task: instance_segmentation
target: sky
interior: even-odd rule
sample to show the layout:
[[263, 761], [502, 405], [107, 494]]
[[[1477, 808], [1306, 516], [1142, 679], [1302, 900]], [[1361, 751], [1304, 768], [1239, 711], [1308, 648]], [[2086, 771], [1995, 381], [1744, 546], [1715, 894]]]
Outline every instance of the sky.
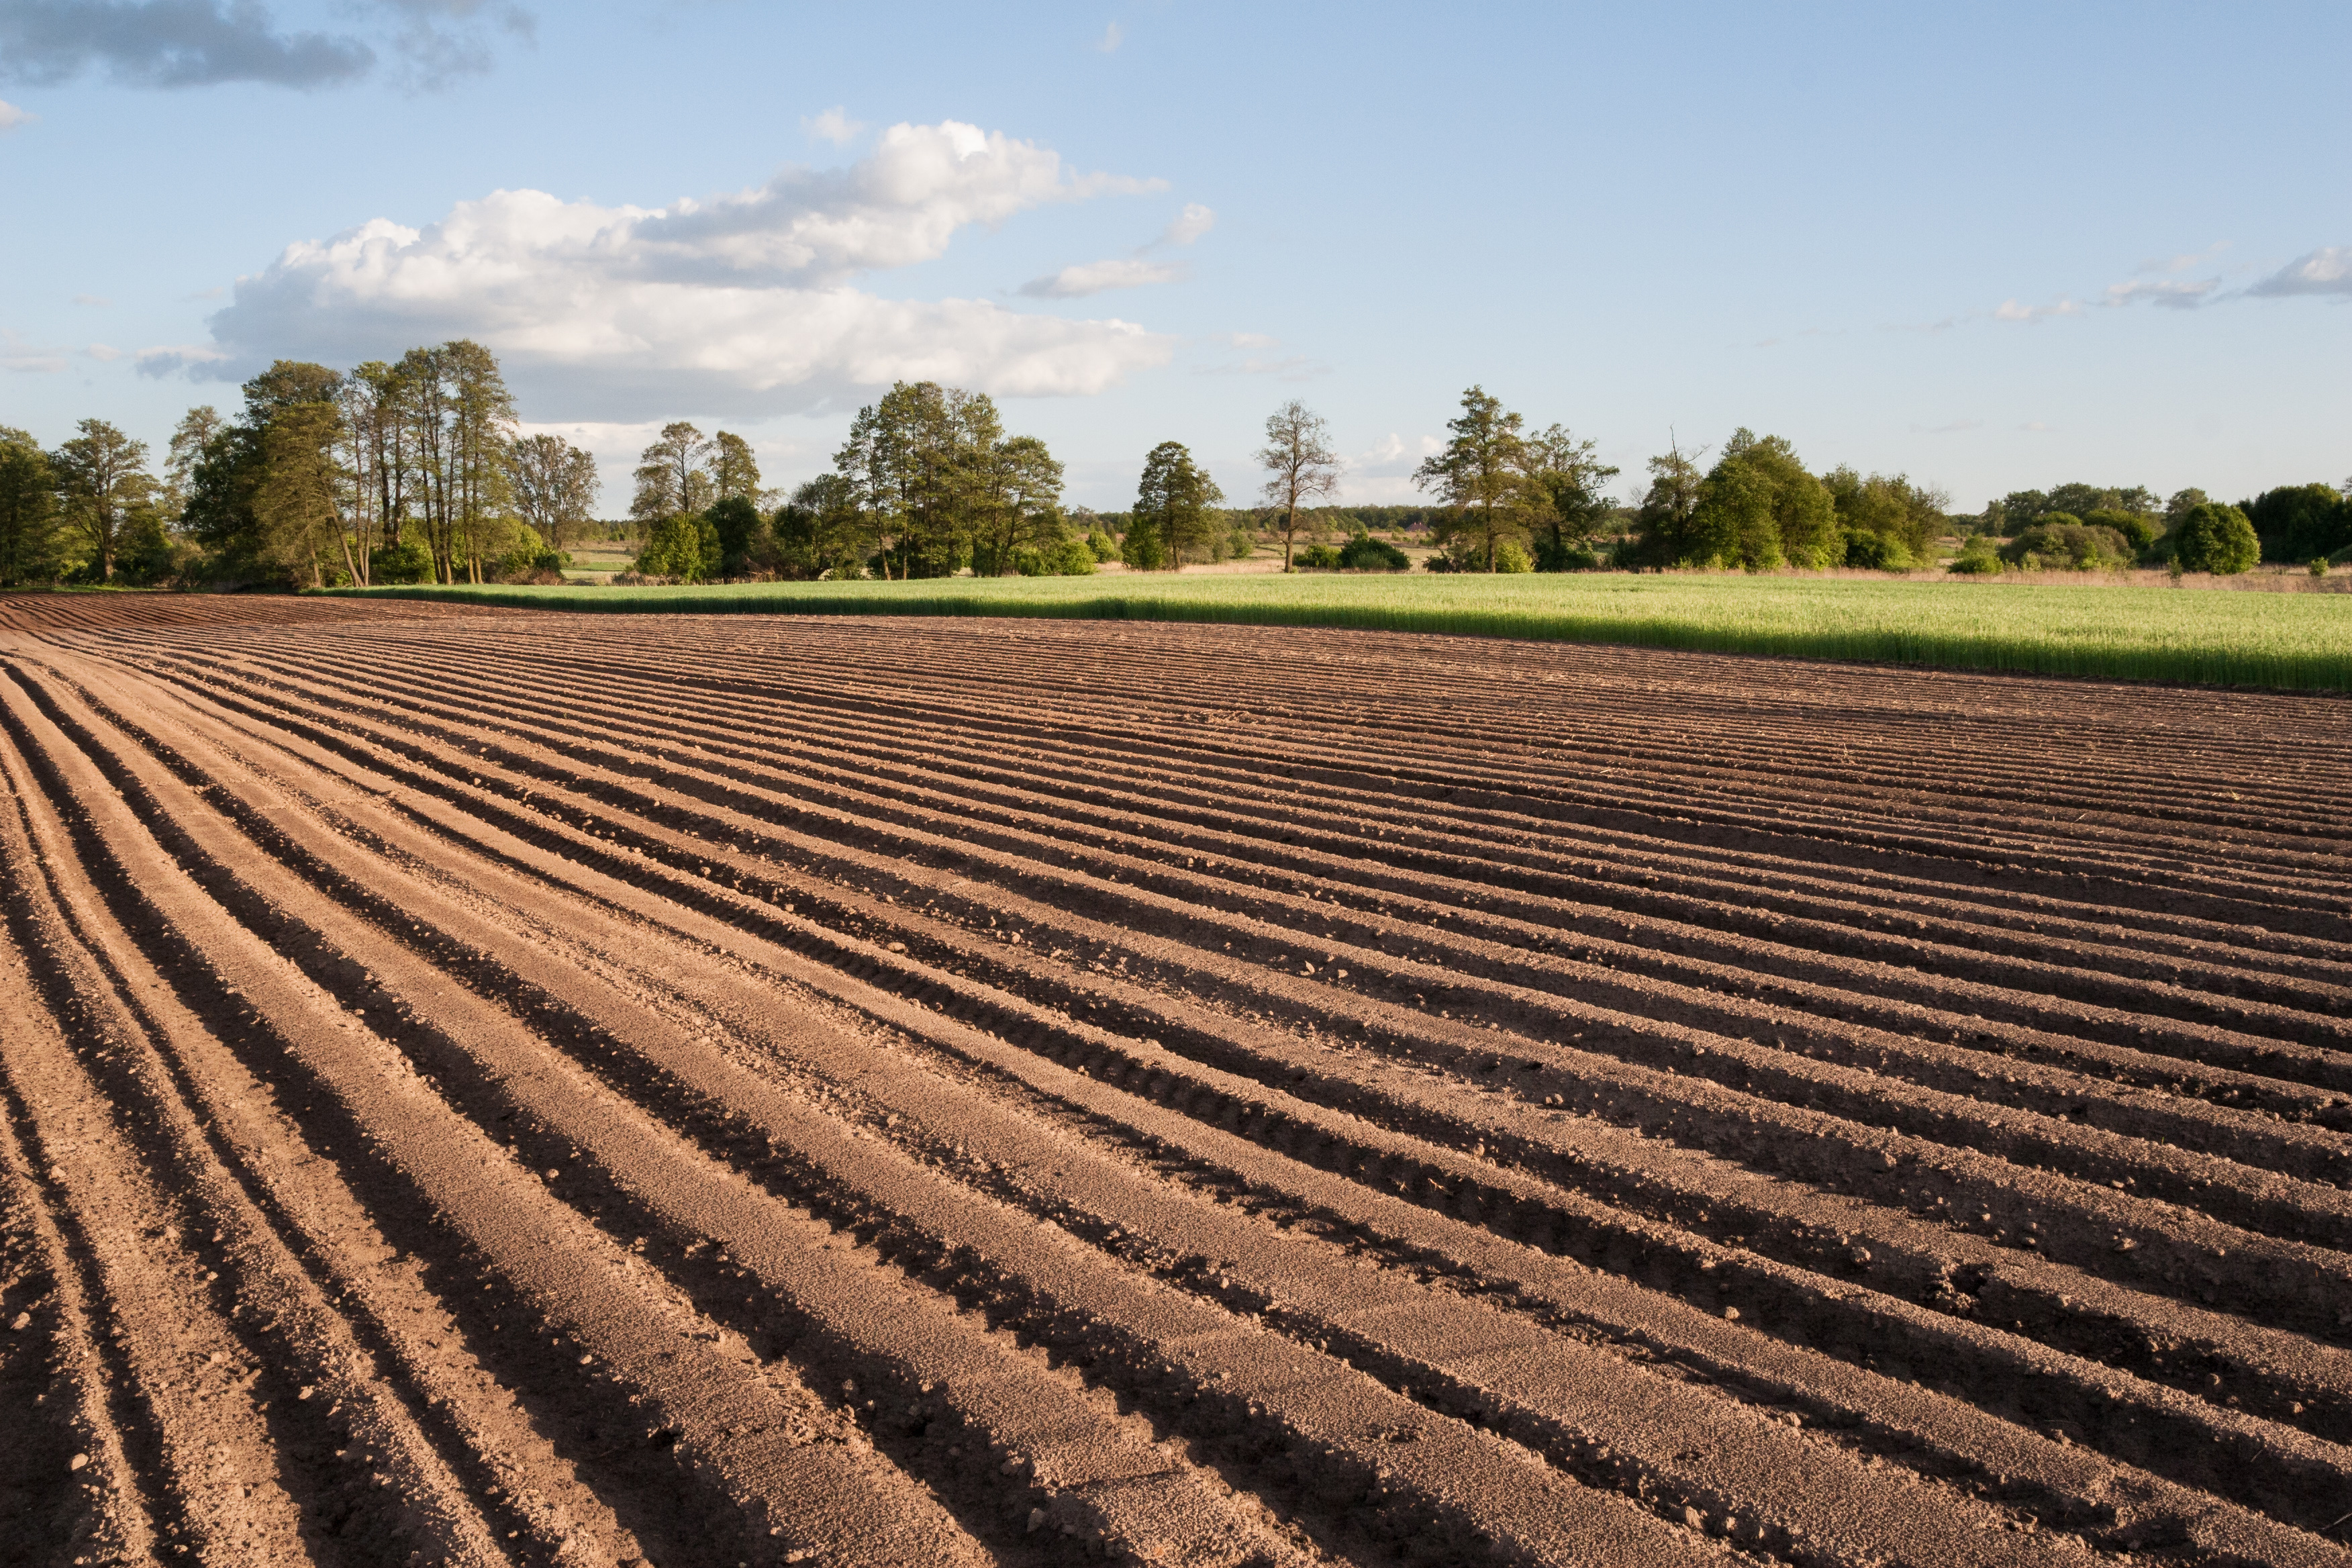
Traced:
[[1265, 417], [1293, 397], [1328, 419], [1347, 502], [1414, 502], [1412, 473], [1475, 384], [1528, 418], [1592, 438], [1629, 494], [1656, 452], [1716, 448], [1738, 426], [1789, 437], [1809, 466], [1907, 474], [1968, 511], [2007, 491], [2079, 480], [2229, 496], [2352, 475], [2351, 5], [792, 5], [716, 0], [542, 5], [461, 0], [0, 0], [0, 419], [53, 445], [96, 416], [162, 448], [191, 404], [237, 408], [237, 382], [280, 356], [347, 366], [462, 335], [498, 353], [526, 428], [557, 430], [598, 454], [607, 516], [624, 514], [635, 454], [668, 419], [743, 433], [773, 486], [824, 472], [856, 410], [899, 379], [931, 379], [993, 395], [1009, 431], [1042, 436], [1066, 465], [1072, 501], [1121, 509], [1151, 446], [1183, 441], [1238, 504], [1255, 498]]

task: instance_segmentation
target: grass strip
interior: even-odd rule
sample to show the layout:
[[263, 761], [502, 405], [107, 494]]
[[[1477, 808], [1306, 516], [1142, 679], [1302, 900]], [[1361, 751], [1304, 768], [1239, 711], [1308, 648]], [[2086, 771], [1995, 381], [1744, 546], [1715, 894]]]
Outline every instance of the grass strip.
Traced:
[[1512, 576], [1230, 575], [980, 579], [655, 587], [457, 585], [324, 590], [331, 595], [610, 613], [981, 616], [1210, 622], [1339, 627], [1597, 643], [1956, 668], [2331, 691], [2352, 690], [2352, 595], [2213, 591], [2097, 583], [2061, 585], [1967, 581], [1601, 574]]

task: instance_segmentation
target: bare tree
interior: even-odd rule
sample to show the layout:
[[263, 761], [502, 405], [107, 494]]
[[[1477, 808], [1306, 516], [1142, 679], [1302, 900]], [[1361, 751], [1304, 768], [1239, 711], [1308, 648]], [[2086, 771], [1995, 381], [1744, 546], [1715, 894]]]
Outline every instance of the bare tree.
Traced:
[[515, 441], [511, 450], [511, 488], [518, 515], [551, 549], [562, 551], [593, 513], [600, 486], [593, 455], [551, 434], [540, 433]]
[[1272, 472], [1263, 492], [1270, 505], [1283, 515], [1284, 572], [1292, 572], [1294, 545], [1301, 507], [1315, 497], [1328, 497], [1336, 491], [1341, 470], [1340, 460], [1329, 446], [1326, 421], [1295, 398], [1269, 416], [1265, 427], [1267, 445], [1256, 454], [1261, 465]]

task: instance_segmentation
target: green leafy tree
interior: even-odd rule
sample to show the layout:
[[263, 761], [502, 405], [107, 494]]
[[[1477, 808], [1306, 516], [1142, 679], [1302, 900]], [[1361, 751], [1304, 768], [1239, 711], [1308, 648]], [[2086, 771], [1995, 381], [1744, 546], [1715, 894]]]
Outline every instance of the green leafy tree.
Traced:
[[2237, 507], [2208, 501], [2191, 508], [2170, 536], [2174, 559], [2181, 570], [2225, 576], [2248, 572], [2260, 560], [2260, 541], [2250, 519]]
[[1343, 468], [1330, 444], [1327, 422], [1294, 398], [1268, 416], [1265, 429], [1265, 444], [1255, 456], [1270, 475], [1262, 492], [1270, 512], [1280, 519], [1286, 573], [1294, 570], [1295, 547], [1303, 510], [1314, 498], [1335, 493]]
[[761, 473], [751, 447], [744, 437], [720, 430], [711, 439], [707, 469], [714, 499], [740, 498], [756, 505], [760, 495]]
[[191, 408], [177, 424], [168, 445], [162, 507], [169, 519], [176, 523], [184, 513], [194, 479], [194, 470], [213, 439], [226, 427], [227, 421], [214, 405], [206, 405]]
[[1156, 446], [1146, 457], [1130, 525], [1130, 538], [1139, 526], [1157, 543], [1157, 567], [1178, 570], [1186, 559], [1204, 561], [1213, 557], [1222, 528], [1222, 519], [1213, 510], [1224, 499], [1213, 479], [1195, 464], [1187, 447], [1172, 440]]
[[343, 433], [341, 409], [331, 401], [295, 404], [277, 414], [262, 435], [263, 470], [253, 501], [255, 514], [262, 528], [265, 555], [293, 575], [307, 575], [312, 587], [324, 584], [324, 562], [338, 555], [348, 581], [362, 581], [363, 552], [357, 559], [343, 521], [351, 479], [337, 454]]
[[866, 511], [860, 504], [856, 485], [839, 473], [827, 473], [799, 486], [772, 521], [772, 532], [777, 547], [777, 572], [787, 578], [808, 581], [829, 575], [838, 581], [864, 576], [864, 563], [879, 546], [868, 531]]
[[1595, 563], [1590, 544], [1605, 528], [1613, 511], [1604, 488], [1621, 470], [1599, 461], [1595, 441], [1576, 439], [1565, 426], [1557, 424], [1527, 438], [1522, 448], [1526, 478], [1535, 502], [1534, 523], [1538, 537], [1534, 559], [1537, 571], [1558, 572]]
[[1698, 466], [1706, 448], [1688, 454], [1682, 453], [1677, 441], [1670, 437], [1670, 452], [1647, 459], [1651, 479], [1634, 519], [1640, 539], [1638, 556], [1653, 564], [1673, 563], [1689, 558], [1698, 542], [1693, 524], [1706, 484], [1706, 472]]
[[1494, 572], [1502, 542], [1524, 542], [1532, 505], [1526, 476], [1527, 461], [1523, 416], [1506, 409], [1498, 400], [1475, 384], [1463, 395], [1461, 414], [1447, 423], [1451, 436], [1445, 447], [1416, 468], [1414, 484], [1442, 496], [1449, 510], [1436, 532], [1457, 567]]
[[1864, 477], [1849, 467], [1841, 467], [1823, 476], [1822, 481], [1831, 495], [1838, 525], [1843, 536], [1842, 552], [1843, 564], [1872, 569], [1904, 570], [1930, 560], [1936, 540], [1946, 530], [1948, 498], [1941, 492], [1915, 486], [1906, 475]]
[[134, 510], [153, 505], [157, 486], [146, 468], [148, 447], [104, 420], [90, 418], [77, 423], [78, 435], [63, 443], [49, 461], [57, 476], [61, 510], [71, 535], [88, 550], [90, 565], [99, 580], [112, 583], [124, 528]]
[[767, 524], [749, 495], [734, 494], [717, 500], [702, 515], [717, 542], [719, 561], [713, 574], [738, 579], [761, 569], [761, 558], [772, 549]]
[[1066, 537], [1059, 503], [1065, 477], [1063, 465], [1053, 458], [1044, 441], [1032, 436], [1003, 437], [972, 458], [980, 481], [980, 503], [973, 521], [977, 536], [973, 558], [975, 570], [993, 576], [1022, 571], [1024, 557], [1059, 548]]
[[702, 511], [714, 497], [709, 463], [714, 446], [691, 422], [677, 421], [665, 426], [658, 437], [644, 450], [635, 475], [636, 489], [629, 513], [641, 523], [649, 525], [672, 517]]
[[2316, 483], [2268, 489], [2242, 509], [2272, 559], [2302, 562], [2326, 557], [2352, 544], [2352, 508], [2332, 485]]
[[1705, 479], [1672, 563], [1683, 565], [1736, 565], [1751, 572], [1768, 571], [1790, 562], [1811, 569], [1843, 563], [1843, 542], [1829, 489], [1804, 468], [1785, 437], [1759, 437], [1743, 427], [1726, 444], [1723, 455]]
[[0, 588], [55, 581], [63, 568], [61, 536], [55, 501], [57, 480], [47, 457], [28, 432], [0, 426]]
[[2133, 552], [2146, 550], [2154, 543], [2158, 536], [2158, 524], [2155, 514], [2126, 510], [2116, 508], [2098, 508], [2083, 514], [2082, 521], [2086, 526], [2107, 528], [2124, 539]]
[[669, 578], [685, 583], [705, 582], [720, 574], [722, 559], [717, 530], [705, 515], [683, 514], [662, 519], [652, 527], [646, 545], [637, 559], [634, 569], [644, 575]]

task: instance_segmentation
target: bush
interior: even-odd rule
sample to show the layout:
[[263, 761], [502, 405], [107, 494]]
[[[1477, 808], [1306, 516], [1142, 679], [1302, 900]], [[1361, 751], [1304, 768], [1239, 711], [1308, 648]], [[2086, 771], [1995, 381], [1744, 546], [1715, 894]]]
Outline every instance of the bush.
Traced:
[[2225, 575], [2242, 574], [2251, 569], [2260, 558], [2260, 542], [2250, 520], [2236, 507], [2208, 501], [2190, 509], [2169, 537], [2174, 559], [2183, 571]]
[[1367, 534], [1358, 534], [1339, 549], [1337, 554], [1337, 565], [1342, 569], [1357, 571], [1395, 572], [1408, 570], [1411, 563], [1404, 552], [1385, 542], [1373, 539]]
[[370, 557], [370, 579], [373, 584], [400, 585], [428, 584], [436, 580], [435, 563], [428, 550], [422, 542], [413, 539], [403, 539], [396, 543], [373, 550]]
[[2018, 535], [2000, 552], [2003, 559], [2031, 568], [2085, 570], [2119, 569], [2128, 564], [2133, 552], [2124, 536], [2112, 528], [2087, 525], [2063, 513], [2053, 513]]
[[1098, 568], [1095, 554], [1084, 541], [1067, 539], [1039, 548], [1020, 548], [1014, 553], [1014, 568], [1020, 575], [1032, 577], [1094, 574]]
[[1294, 560], [1295, 566], [1301, 569], [1337, 570], [1342, 565], [1340, 552], [1331, 545], [1313, 544], [1297, 552]]
[[1540, 540], [1537, 542], [1534, 559], [1535, 571], [1541, 573], [1580, 572], [1598, 570], [1601, 564], [1599, 556], [1589, 545], [1576, 541], [1559, 542]]
[[1527, 574], [1534, 571], [1534, 563], [1525, 550], [1516, 541], [1502, 541], [1496, 547], [1494, 555], [1494, 571], [1498, 574]]
[[2154, 543], [2158, 534], [2154, 522], [2146, 516], [2116, 509], [2099, 509], [2085, 512], [2082, 521], [2085, 525], [2107, 527], [2115, 531], [2126, 540], [2134, 551], [2145, 551]]
[[1238, 560], [1247, 560], [1255, 554], [1257, 544], [1255, 535], [1246, 528], [1235, 528], [1226, 542], [1224, 549], [1228, 558]]
[[690, 514], [669, 517], [655, 524], [633, 570], [643, 577], [658, 577], [687, 583], [703, 582], [719, 574], [721, 562], [718, 531], [705, 518]]
[[1865, 531], [1853, 531], [1846, 535], [1843, 552], [1843, 564], [1850, 568], [1887, 571], [1910, 571], [1916, 563], [1903, 539], [1885, 534]]
[[1108, 563], [1121, 558], [1119, 545], [1108, 531], [1097, 526], [1089, 531], [1085, 542], [1086, 546], [1097, 563]]
[[1958, 556], [1948, 564], [1948, 573], [1963, 574], [1998, 574], [2003, 568], [1989, 536], [1981, 534], [1973, 534], [1965, 540]]

